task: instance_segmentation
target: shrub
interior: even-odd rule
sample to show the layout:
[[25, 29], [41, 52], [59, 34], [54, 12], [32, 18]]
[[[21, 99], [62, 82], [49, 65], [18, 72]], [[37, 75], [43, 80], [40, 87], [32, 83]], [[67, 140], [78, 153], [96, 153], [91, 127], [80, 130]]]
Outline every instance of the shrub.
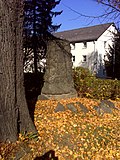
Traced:
[[75, 89], [77, 90], [78, 96], [83, 97], [99, 99], [119, 99], [120, 97], [120, 81], [116, 80], [104, 79], [99, 79], [92, 75], [88, 69], [80, 67], [77, 67], [73, 69], [73, 76]]

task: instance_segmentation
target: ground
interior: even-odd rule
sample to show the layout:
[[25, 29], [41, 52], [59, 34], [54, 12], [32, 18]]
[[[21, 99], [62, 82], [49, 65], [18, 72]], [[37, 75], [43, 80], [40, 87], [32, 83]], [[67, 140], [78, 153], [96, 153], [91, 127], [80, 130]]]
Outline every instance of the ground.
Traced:
[[[10, 159], [33, 160], [37, 159], [42, 160], [41, 157], [43, 155], [47, 152], [51, 150], [55, 152], [54, 158], [50, 158], [51, 154], [49, 152], [48, 158], [44, 160], [55, 160], [55, 156], [59, 160], [102, 160], [116, 160], [120, 159], [119, 147], [120, 145], [119, 141], [120, 125], [120, 117], [119, 115], [120, 111], [120, 101], [114, 101], [115, 106], [119, 109], [115, 109], [112, 114], [104, 114], [98, 115], [93, 107], [99, 105], [100, 101], [96, 100], [89, 99], [83, 98], [72, 98], [70, 99], [62, 100], [58, 101], [53, 99], [54, 100], [49, 100], [37, 101], [35, 108], [34, 115], [34, 122], [36, 127], [38, 131], [38, 136], [30, 133], [28, 134], [20, 134], [19, 139], [16, 143], [12, 144], [11, 143], [7, 144], [1, 144], [0, 159]], [[85, 114], [75, 102], [80, 102], [88, 108], [89, 112]], [[65, 106], [69, 103], [74, 104], [77, 109], [77, 112], [72, 112]], [[59, 101], [65, 108], [65, 111], [55, 112], [56, 107]]]

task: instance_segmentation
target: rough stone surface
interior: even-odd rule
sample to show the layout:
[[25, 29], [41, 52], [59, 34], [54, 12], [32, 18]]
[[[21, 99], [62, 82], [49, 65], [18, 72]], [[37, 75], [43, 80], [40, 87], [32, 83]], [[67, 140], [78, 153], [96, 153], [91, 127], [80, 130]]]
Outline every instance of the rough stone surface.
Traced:
[[106, 100], [102, 100], [99, 105], [100, 106], [95, 106], [93, 107], [99, 115], [106, 113], [112, 114], [113, 109], [116, 109], [115, 105], [113, 105], [115, 104], [110, 101]]
[[68, 109], [75, 113], [77, 113], [77, 109], [74, 105], [73, 103], [70, 103], [66, 105]]
[[59, 94], [55, 95], [51, 94], [41, 94], [48, 99], [56, 99], [54, 100], [66, 99], [70, 98], [75, 97], [75, 93], [70, 93], [66, 94]]
[[102, 109], [104, 113], [112, 113], [112, 108], [111, 110], [110, 106], [103, 102], [101, 102], [99, 106], [100, 106], [100, 109]]
[[55, 111], [56, 112], [65, 111], [65, 107], [60, 103], [58, 103], [56, 108]]
[[85, 106], [79, 102], [76, 102], [77, 106], [78, 104], [79, 106], [83, 113], [84, 111], [85, 114], [89, 112], [89, 110], [85, 107], [87, 106]]
[[48, 100], [48, 98], [44, 95], [39, 95], [38, 98], [38, 100]]
[[115, 107], [114, 103], [108, 100], [102, 100], [101, 103], [104, 103], [110, 107], [110, 108], [115, 109]]
[[93, 110], [94, 108], [98, 114], [99, 115], [103, 113], [103, 112], [100, 108], [99, 106], [93, 106]]
[[44, 85], [42, 89], [42, 94], [47, 96], [49, 98], [56, 98], [54, 99], [67, 98], [76, 97], [77, 95], [77, 93], [75, 89], [74, 90], [74, 85], [72, 73], [72, 62], [71, 60], [72, 56], [70, 52], [70, 47], [69, 42], [61, 40], [53, 40], [49, 42], [47, 51], [46, 66], [46, 70], [44, 78]]

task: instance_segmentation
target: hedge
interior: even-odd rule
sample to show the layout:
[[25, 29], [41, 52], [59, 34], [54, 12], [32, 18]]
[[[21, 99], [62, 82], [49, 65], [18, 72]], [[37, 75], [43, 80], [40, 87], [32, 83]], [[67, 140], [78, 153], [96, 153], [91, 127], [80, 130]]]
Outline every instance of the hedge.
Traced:
[[111, 99], [113, 100], [120, 99], [120, 80], [101, 79], [97, 78], [93, 75], [92, 75], [88, 69], [80, 67], [77, 67], [73, 69], [73, 73], [74, 85], [76, 90], [78, 94], [78, 96], [83, 97], [98, 99]]

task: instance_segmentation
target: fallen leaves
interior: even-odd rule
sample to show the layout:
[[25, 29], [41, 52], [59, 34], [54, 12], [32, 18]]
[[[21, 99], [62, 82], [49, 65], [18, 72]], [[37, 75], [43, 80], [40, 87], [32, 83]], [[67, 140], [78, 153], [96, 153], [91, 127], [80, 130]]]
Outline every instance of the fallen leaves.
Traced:
[[[114, 111], [113, 114], [105, 114], [99, 117], [92, 107], [98, 105], [99, 101], [90, 99], [80, 98], [72, 98], [70, 99], [57, 101], [55, 100], [50, 100], [38, 101], [35, 108], [34, 118], [35, 124], [39, 134], [38, 137], [38, 141], [34, 141], [34, 136], [36, 135], [31, 135], [27, 136], [28, 144], [31, 149], [32, 160], [38, 155], [42, 155], [51, 149], [55, 151], [55, 153], [59, 160], [67, 160], [65, 159], [74, 160], [103, 160], [101, 159], [108, 160], [116, 160], [120, 159], [119, 149], [120, 145], [119, 140], [120, 136], [119, 132], [120, 124], [120, 120], [119, 111], [117, 110]], [[76, 114], [66, 108], [67, 103], [74, 103], [78, 111]], [[88, 113], [84, 114], [76, 104], [76, 102], [79, 102], [86, 106], [89, 111]], [[65, 106], [66, 110], [59, 112], [54, 112], [58, 102]], [[114, 102], [117, 107], [120, 108], [120, 102]], [[22, 135], [21, 138], [22, 140]]]

